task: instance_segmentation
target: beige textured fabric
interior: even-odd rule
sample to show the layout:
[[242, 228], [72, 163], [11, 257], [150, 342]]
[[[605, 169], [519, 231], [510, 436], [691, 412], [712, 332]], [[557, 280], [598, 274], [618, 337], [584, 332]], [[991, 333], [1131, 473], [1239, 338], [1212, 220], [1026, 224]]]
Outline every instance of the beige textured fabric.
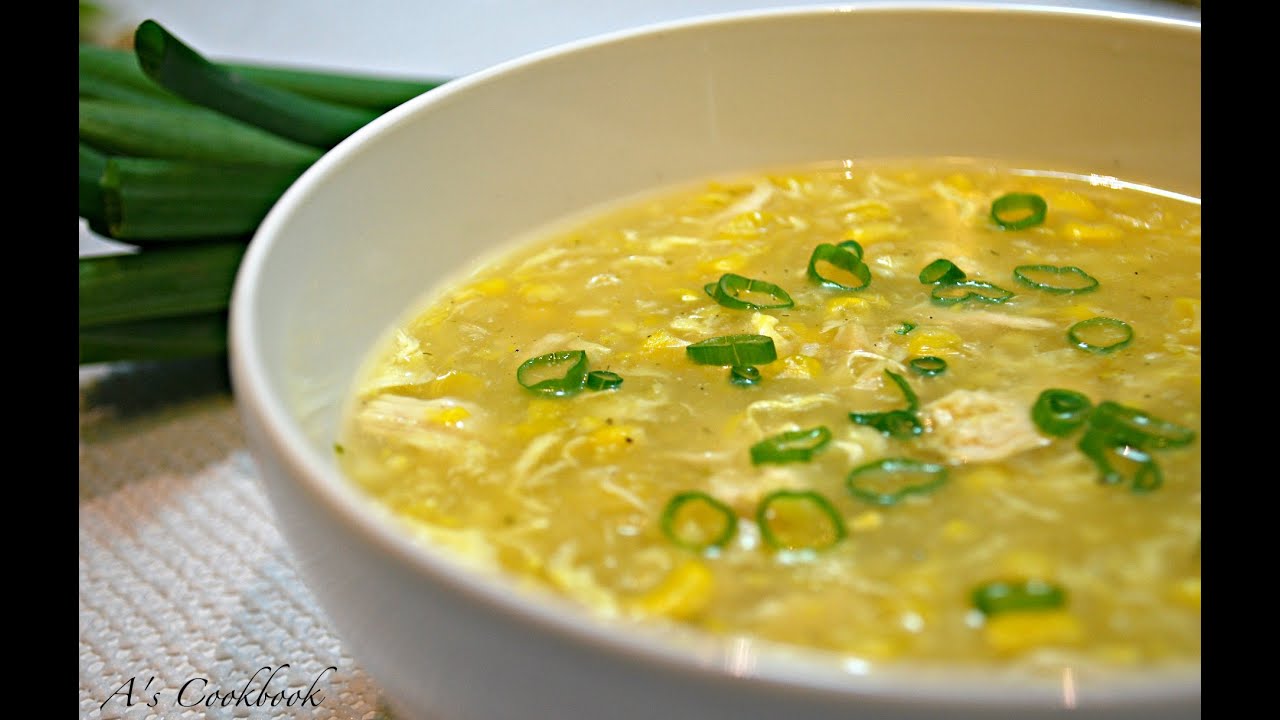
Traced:
[[[79, 706], [80, 718], [134, 720], [222, 718], [337, 720], [393, 720], [375, 685], [350, 658], [295, 571], [244, 444], [222, 362], [201, 360], [138, 366], [92, 366], [80, 372], [79, 585]], [[216, 691], [236, 693], [228, 706], [202, 704]]]

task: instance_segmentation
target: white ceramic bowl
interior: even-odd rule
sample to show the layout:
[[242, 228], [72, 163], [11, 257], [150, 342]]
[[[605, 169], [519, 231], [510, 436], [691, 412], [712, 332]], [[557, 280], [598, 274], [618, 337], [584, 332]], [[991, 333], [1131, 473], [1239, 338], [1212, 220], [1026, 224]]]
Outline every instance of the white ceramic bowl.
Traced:
[[1080, 717], [1200, 717], [1200, 669], [1081, 682], [1067, 668], [1052, 682], [1033, 682], [964, 671], [933, 673], [873, 671], [823, 656], [780, 652], [749, 642], [670, 638], [608, 626], [558, 601], [531, 600], [501, 580], [473, 575], [442, 553], [416, 543], [343, 479], [331, 453], [345, 393], [368, 351], [426, 290], [484, 252], [569, 213], [668, 183], [765, 167], [835, 159], [945, 155], [993, 157], [1040, 167], [1113, 176], [1200, 196], [1200, 25], [1182, 21], [1038, 7], [877, 4], [743, 14], [645, 28], [542, 52], [453, 82], [386, 114], [327, 154], [287, 191], [263, 223], [242, 265], [233, 300], [231, 337], [234, 390], [254, 456], [302, 575], [359, 662], [383, 687], [403, 720], [733, 718], [1039, 718], [1073, 706]]

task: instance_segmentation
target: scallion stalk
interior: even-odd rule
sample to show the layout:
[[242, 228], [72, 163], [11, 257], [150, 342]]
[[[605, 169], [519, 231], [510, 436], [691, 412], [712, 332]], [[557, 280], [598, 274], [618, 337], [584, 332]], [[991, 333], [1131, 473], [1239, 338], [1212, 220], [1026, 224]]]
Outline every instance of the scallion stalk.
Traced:
[[85, 257], [79, 259], [79, 325], [81, 329], [111, 324], [220, 311], [228, 309], [236, 271], [247, 246], [243, 242], [194, 244], [121, 255]]

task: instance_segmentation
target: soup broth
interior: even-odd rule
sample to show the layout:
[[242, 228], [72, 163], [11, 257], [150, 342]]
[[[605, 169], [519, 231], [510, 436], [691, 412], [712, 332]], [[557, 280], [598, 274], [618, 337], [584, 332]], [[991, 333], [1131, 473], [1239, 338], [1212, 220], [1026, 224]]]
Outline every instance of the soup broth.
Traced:
[[377, 349], [354, 390], [337, 451], [350, 478], [434, 543], [446, 545], [471, 562], [572, 599], [601, 615], [828, 650], [877, 662], [1052, 665], [1068, 661], [1109, 667], [1198, 662], [1200, 653], [1200, 201], [1102, 178], [1029, 171], [970, 160], [815, 165], [676, 188], [601, 212], [521, 244], [433, 295]]

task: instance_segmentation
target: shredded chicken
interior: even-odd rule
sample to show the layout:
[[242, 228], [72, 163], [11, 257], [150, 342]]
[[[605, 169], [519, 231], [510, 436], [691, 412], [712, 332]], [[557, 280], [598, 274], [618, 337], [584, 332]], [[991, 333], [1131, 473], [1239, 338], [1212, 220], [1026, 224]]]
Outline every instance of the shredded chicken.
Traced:
[[1009, 398], [985, 391], [957, 390], [921, 408], [921, 419], [928, 430], [926, 442], [954, 463], [1000, 460], [1021, 452], [1049, 444], [1049, 440], [1038, 433], [1033, 423], [1027, 406]]

